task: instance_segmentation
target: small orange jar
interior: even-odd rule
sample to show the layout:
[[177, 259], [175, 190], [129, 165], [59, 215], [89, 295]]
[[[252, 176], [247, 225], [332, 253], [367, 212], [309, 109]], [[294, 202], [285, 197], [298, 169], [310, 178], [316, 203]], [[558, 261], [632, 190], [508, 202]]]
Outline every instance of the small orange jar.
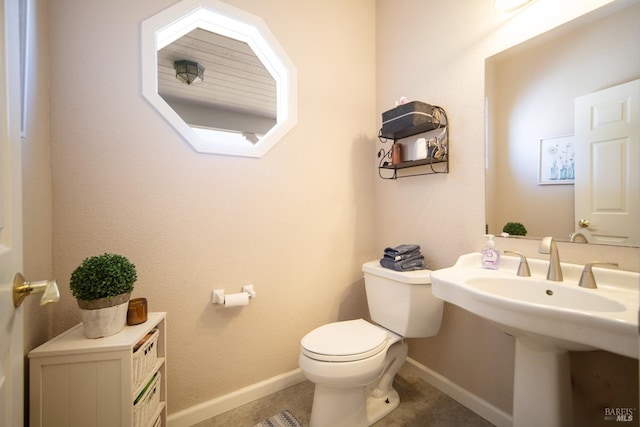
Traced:
[[127, 325], [131, 326], [143, 323], [147, 321], [147, 302], [146, 298], [136, 298], [130, 300], [128, 305], [127, 318]]
[[400, 164], [402, 161], [402, 147], [400, 143], [394, 143], [391, 150], [391, 163], [394, 165]]

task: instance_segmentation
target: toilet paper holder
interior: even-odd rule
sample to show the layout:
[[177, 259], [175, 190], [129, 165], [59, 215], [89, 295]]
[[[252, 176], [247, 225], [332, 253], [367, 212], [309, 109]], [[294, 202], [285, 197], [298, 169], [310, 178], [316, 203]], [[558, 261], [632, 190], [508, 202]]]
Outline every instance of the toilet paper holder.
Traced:
[[[217, 289], [212, 292], [212, 304], [220, 304], [225, 305], [225, 294], [224, 289]], [[242, 293], [248, 294], [248, 299], [252, 299], [256, 297], [256, 293], [254, 289], [254, 285], [244, 285], [242, 288]]]

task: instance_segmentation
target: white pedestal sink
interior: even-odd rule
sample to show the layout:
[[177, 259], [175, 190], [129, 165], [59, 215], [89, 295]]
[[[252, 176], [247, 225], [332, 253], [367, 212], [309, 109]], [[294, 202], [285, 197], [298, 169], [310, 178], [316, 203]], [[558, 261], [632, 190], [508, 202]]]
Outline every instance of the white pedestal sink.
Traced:
[[593, 269], [598, 286], [597, 290], [578, 287], [582, 266], [562, 263], [564, 282], [546, 281], [548, 262], [541, 260], [529, 260], [532, 277], [520, 277], [516, 275], [519, 258], [503, 256], [499, 270], [488, 270], [481, 267], [479, 252], [461, 256], [453, 267], [432, 272], [432, 290], [435, 296], [469, 311], [490, 321], [500, 329], [514, 336], [516, 342], [515, 361], [513, 422], [515, 427], [540, 425], [562, 427], [572, 425], [572, 403], [568, 352], [602, 349], [629, 357], [638, 358], [638, 325], [640, 274], [610, 269]]

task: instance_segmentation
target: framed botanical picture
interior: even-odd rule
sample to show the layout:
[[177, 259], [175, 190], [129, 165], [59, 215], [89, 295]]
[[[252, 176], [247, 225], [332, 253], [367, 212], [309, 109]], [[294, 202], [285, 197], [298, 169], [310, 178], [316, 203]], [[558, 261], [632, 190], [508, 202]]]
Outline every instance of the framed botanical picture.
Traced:
[[542, 185], [561, 184], [573, 184], [575, 177], [575, 147], [573, 135], [567, 135], [540, 139], [539, 146], [539, 161], [538, 184]]

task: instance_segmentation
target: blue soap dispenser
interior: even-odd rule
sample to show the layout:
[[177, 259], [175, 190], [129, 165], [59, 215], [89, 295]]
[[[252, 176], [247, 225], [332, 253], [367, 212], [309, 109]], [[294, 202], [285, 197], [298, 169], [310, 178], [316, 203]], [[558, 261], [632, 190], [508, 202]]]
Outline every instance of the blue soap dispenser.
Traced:
[[500, 255], [499, 251], [495, 248], [494, 235], [488, 234], [484, 236], [489, 238], [485, 246], [481, 252], [481, 262], [483, 268], [492, 269], [498, 269], [500, 260]]

